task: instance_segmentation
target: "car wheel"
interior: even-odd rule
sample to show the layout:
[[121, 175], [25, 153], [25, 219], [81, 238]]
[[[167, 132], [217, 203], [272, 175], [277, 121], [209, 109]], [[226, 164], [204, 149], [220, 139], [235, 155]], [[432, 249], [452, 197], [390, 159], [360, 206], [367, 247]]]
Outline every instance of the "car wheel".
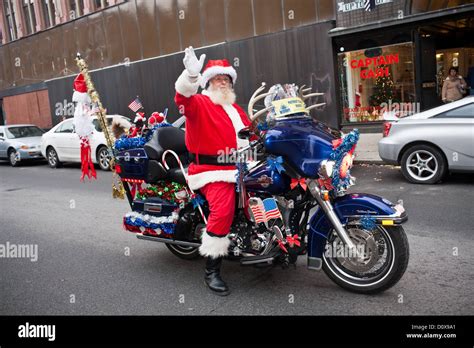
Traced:
[[108, 171], [110, 170], [110, 158], [108, 148], [104, 146], [101, 146], [97, 152], [97, 161], [101, 169], [101, 170]]
[[61, 162], [60, 162], [56, 151], [53, 147], [49, 147], [47, 150], [46, 155], [48, 163], [51, 168], [58, 168], [61, 166]]
[[442, 153], [434, 147], [429, 145], [415, 145], [406, 150], [403, 155], [401, 161], [401, 167], [404, 177], [410, 182], [418, 184], [434, 184], [438, 182], [443, 178], [447, 171], [447, 164]]
[[13, 149], [10, 149], [8, 153], [8, 157], [10, 164], [12, 167], [16, 167], [19, 166], [20, 161], [19, 160], [17, 151]]

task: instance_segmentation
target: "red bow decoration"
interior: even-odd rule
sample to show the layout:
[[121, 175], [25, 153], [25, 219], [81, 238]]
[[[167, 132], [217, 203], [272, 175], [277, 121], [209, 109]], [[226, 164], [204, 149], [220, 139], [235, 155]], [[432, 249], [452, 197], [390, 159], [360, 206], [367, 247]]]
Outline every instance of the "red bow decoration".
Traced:
[[96, 173], [93, 162], [92, 163], [91, 156], [91, 150], [90, 143], [88, 137], [80, 137], [81, 143], [81, 168], [82, 174], [80, 178], [81, 181], [84, 181], [85, 176], [88, 176], [89, 180], [92, 177], [96, 179], [97, 178]]
[[319, 186], [322, 187], [326, 188], [327, 190], [331, 190], [335, 187], [333, 187], [331, 178], [327, 178], [329, 179], [318, 179]]
[[138, 190], [140, 194], [141, 188], [141, 183], [132, 183], [131, 186], [131, 194], [134, 200], [137, 192], [137, 190]]
[[292, 246], [295, 245], [299, 247], [301, 244], [299, 238], [300, 237], [296, 234], [295, 234], [291, 236], [287, 236], [286, 239], [290, 246], [290, 247], [294, 247]]
[[297, 186], [299, 185], [304, 189], [302, 190], [306, 191], [307, 187], [305, 179], [303, 178], [298, 179], [292, 178], [291, 181], [290, 188], [293, 189]]

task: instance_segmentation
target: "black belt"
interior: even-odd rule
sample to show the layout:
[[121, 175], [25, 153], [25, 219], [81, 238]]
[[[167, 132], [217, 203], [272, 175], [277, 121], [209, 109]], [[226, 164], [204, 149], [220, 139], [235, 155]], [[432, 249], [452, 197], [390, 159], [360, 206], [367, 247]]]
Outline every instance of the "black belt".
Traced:
[[190, 161], [195, 163], [195, 164], [216, 165], [227, 166], [234, 165], [237, 163], [233, 162], [222, 162], [222, 156], [212, 155], [206, 155], [190, 153], [189, 154]]

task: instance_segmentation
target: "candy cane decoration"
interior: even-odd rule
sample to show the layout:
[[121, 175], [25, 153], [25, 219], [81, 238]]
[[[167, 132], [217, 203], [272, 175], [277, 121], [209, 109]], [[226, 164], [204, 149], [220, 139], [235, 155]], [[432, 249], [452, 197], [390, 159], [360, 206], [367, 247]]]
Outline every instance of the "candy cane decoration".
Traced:
[[[167, 150], [163, 153], [162, 158], [162, 163], [166, 170], [169, 170], [170, 168], [167, 163], [165, 159], [166, 155], [169, 154], [173, 155], [177, 161], [181, 171], [182, 171], [184, 177], [190, 191], [192, 195], [195, 195], [194, 191], [190, 188], [188, 182], [188, 178], [185, 171], [181, 161], [176, 153], [172, 150]], [[198, 205], [198, 208], [202, 216], [205, 223], [207, 224], [207, 220], [204, 214], [200, 205]]]

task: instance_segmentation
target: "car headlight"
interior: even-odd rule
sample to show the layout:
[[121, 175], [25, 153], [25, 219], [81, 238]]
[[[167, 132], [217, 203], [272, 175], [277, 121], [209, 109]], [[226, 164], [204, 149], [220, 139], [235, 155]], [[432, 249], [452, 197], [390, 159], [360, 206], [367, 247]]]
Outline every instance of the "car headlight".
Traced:
[[323, 160], [320, 167], [319, 172], [319, 173], [323, 178], [327, 179], [332, 177], [333, 171], [335, 164], [335, 162], [330, 160]]
[[31, 148], [27, 145], [22, 145], [21, 144], [20, 149], [27, 150]]

